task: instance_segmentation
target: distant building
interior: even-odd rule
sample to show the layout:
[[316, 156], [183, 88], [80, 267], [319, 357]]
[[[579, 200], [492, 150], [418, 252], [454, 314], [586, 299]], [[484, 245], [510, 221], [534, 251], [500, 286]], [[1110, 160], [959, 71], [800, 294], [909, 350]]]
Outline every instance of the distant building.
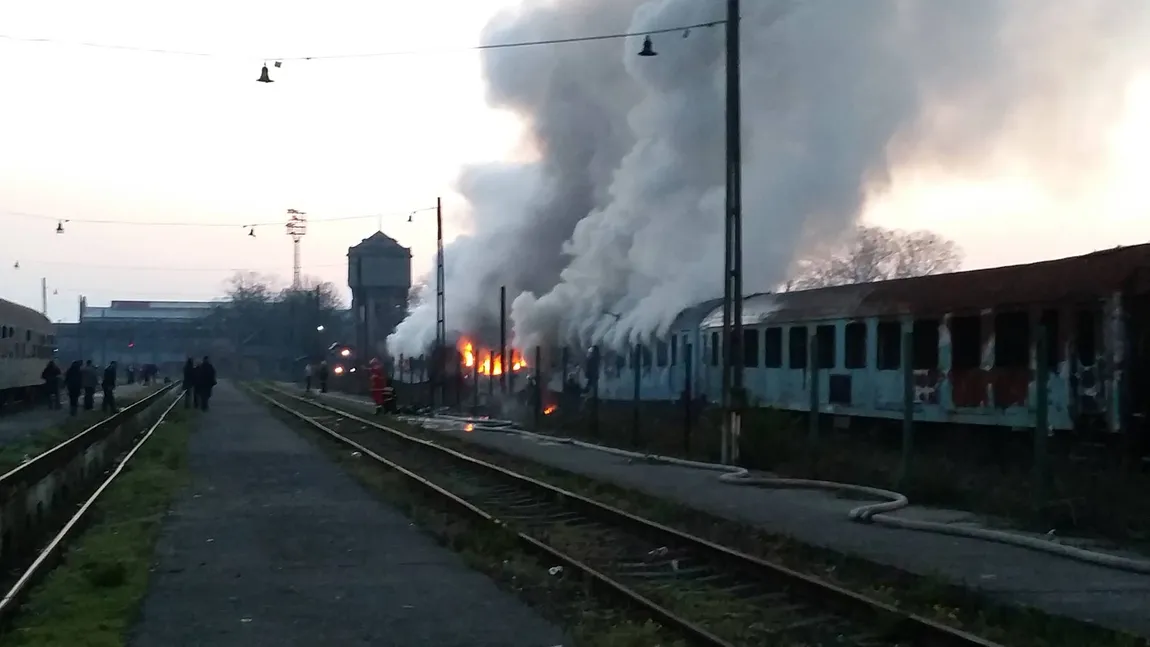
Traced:
[[202, 321], [219, 303], [198, 301], [113, 301], [107, 306], [88, 306], [86, 299], [81, 298], [78, 324], [57, 323], [57, 355], [61, 360], [90, 359], [101, 365], [113, 360], [123, 364], [156, 364], [181, 363], [191, 354], [209, 354], [218, 341], [218, 335], [209, 330]]
[[382, 232], [376, 232], [348, 250], [348, 283], [352, 293], [352, 312], [354, 318], [356, 345], [361, 348], [370, 349], [370, 354], [382, 357], [386, 355], [386, 339], [406, 315], [408, 294], [411, 288], [411, 251]]

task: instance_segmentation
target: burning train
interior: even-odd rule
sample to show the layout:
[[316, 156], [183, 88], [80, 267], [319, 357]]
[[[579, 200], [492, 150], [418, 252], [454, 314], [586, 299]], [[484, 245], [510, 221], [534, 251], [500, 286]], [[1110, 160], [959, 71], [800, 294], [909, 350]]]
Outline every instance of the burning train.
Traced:
[[[1036, 375], [1041, 361], [1049, 367], [1047, 388], [1048, 422], [1052, 429], [1130, 433], [1146, 446], [1150, 430], [1150, 268], [1150, 245], [1139, 245], [1046, 262], [880, 282], [746, 297], [743, 308], [743, 363], [746, 386], [752, 405], [808, 412], [815, 397], [820, 411], [840, 416], [897, 419], [903, 416], [905, 352], [913, 375], [914, 417], [919, 421], [1023, 428], [1036, 426]], [[715, 400], [720, 397], [722, 308], [719, 300], [696, 305], [680, 314], [663, 336], [629, 349], [601, 350], [597, 394], [604, 399], [677, 400], [685, 394]], [[549, 387], [558, 390], [565, 376], [549, 372]], [[1047, 343], [1039, 343], [1038, 330], [1045, 330]]]

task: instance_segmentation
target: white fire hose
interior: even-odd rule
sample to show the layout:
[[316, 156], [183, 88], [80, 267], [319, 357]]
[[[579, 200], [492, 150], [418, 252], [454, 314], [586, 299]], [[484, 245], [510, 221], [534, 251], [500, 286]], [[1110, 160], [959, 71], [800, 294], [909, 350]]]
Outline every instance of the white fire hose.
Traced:
[[[431, 416], [399, 416], [403, 420], [425, 426], [437, 426], [434, 421], [448, 421], [450, 427], [458, 430], [470, 425], [469, 431], [510, 433], [533, 439], [572, 445], [627, 458], [720, 472], [719, 480], [726, 484], [775, 488], [814, 489], [865, 495], [882, 501], [855, 507], [848, 512], [848, 518], [859, 523], [873, 523], [894, 528], [956, 536], [1000, 543], [1042, 552], [1087, 563], [1134, 573], [1150, 574], [1150, 560], [1132, 558], [1062, 544], [1057, 541], [997, 530], [956, 526], [949, 524], [901, 518], [888, 514], [910, 505], [908, 497], [900, 493], [873, 487], [819, 480], [754, 476], [745, 468], [625, 450], [574, 439], [530, 432], [519, 427], [514, 421], [488, 418], [476, 418], [439, 413]], [[340, 399], [354, 400], [336, 395]]]

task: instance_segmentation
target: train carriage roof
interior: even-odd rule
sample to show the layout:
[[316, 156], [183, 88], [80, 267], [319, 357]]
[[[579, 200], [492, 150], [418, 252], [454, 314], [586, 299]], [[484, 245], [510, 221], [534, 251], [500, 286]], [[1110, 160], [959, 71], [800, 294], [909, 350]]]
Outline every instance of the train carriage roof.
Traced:
[[31, 308], [0, 298], [0, 324], [24, 329], [35, 330], [51, 334], [54, 327], [49, 319], [41, 313]]
[[[940, 315], [945, 313], [1034, 304], [1075, 304], [1097, 300], [1120, 290], [1140, 294], [1150, 293], [1150, 244], [1104, 250], [1085, 255], [1040, 262], [919, 277], [791, 292], [750, 295], [744, 301], [743, 325], [751, 326], [763, 323], [907, 314]], [[721, 303], [703, 319], [702, 328], [718, 328], [723, 324]]]

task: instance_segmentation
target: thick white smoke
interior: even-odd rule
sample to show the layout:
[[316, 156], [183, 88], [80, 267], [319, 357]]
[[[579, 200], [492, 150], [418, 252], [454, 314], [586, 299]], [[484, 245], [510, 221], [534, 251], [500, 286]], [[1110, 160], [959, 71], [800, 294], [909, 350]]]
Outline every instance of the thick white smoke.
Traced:
[[[742, 28], [745, 290], [769, 290], [782, 281], [805, 240], [837, 236], [849, 228], [899, 165], [932, 165], [960, 175], [1001, 163], [1065, 189], [1102, 153], [1108, 127], [1120, 112], [1126, 85], [1146, 66], [1150, 4], [1125, 0], [866, 0], [744, 0]], [[477, 234], [452, 246], [448, 259], [448, 325], [469, 331], [495, 312], [499, 284], [508, 286], [517, 343], [527, 346], [554, 335], [613, 343], [665, 327], [684, 306], [721, 293], [724, 118], [723, 27], [655, 37], [656, 58], [637, 58], [639, 40], [489, 52], [485, 60], [492, 104], [515, 110], [530, 124], [540, 161], [505, 173], [467, 169], [460, 190], [471, 201]], [[671, 27], [725, 18], [723, 0], [554, 0], [531, 3], [493, 20], [485, 36], [489, 43]], [[434, 336], [434, 302], [415, 311], [392, 338], [401, 348], [426, 343]]]

